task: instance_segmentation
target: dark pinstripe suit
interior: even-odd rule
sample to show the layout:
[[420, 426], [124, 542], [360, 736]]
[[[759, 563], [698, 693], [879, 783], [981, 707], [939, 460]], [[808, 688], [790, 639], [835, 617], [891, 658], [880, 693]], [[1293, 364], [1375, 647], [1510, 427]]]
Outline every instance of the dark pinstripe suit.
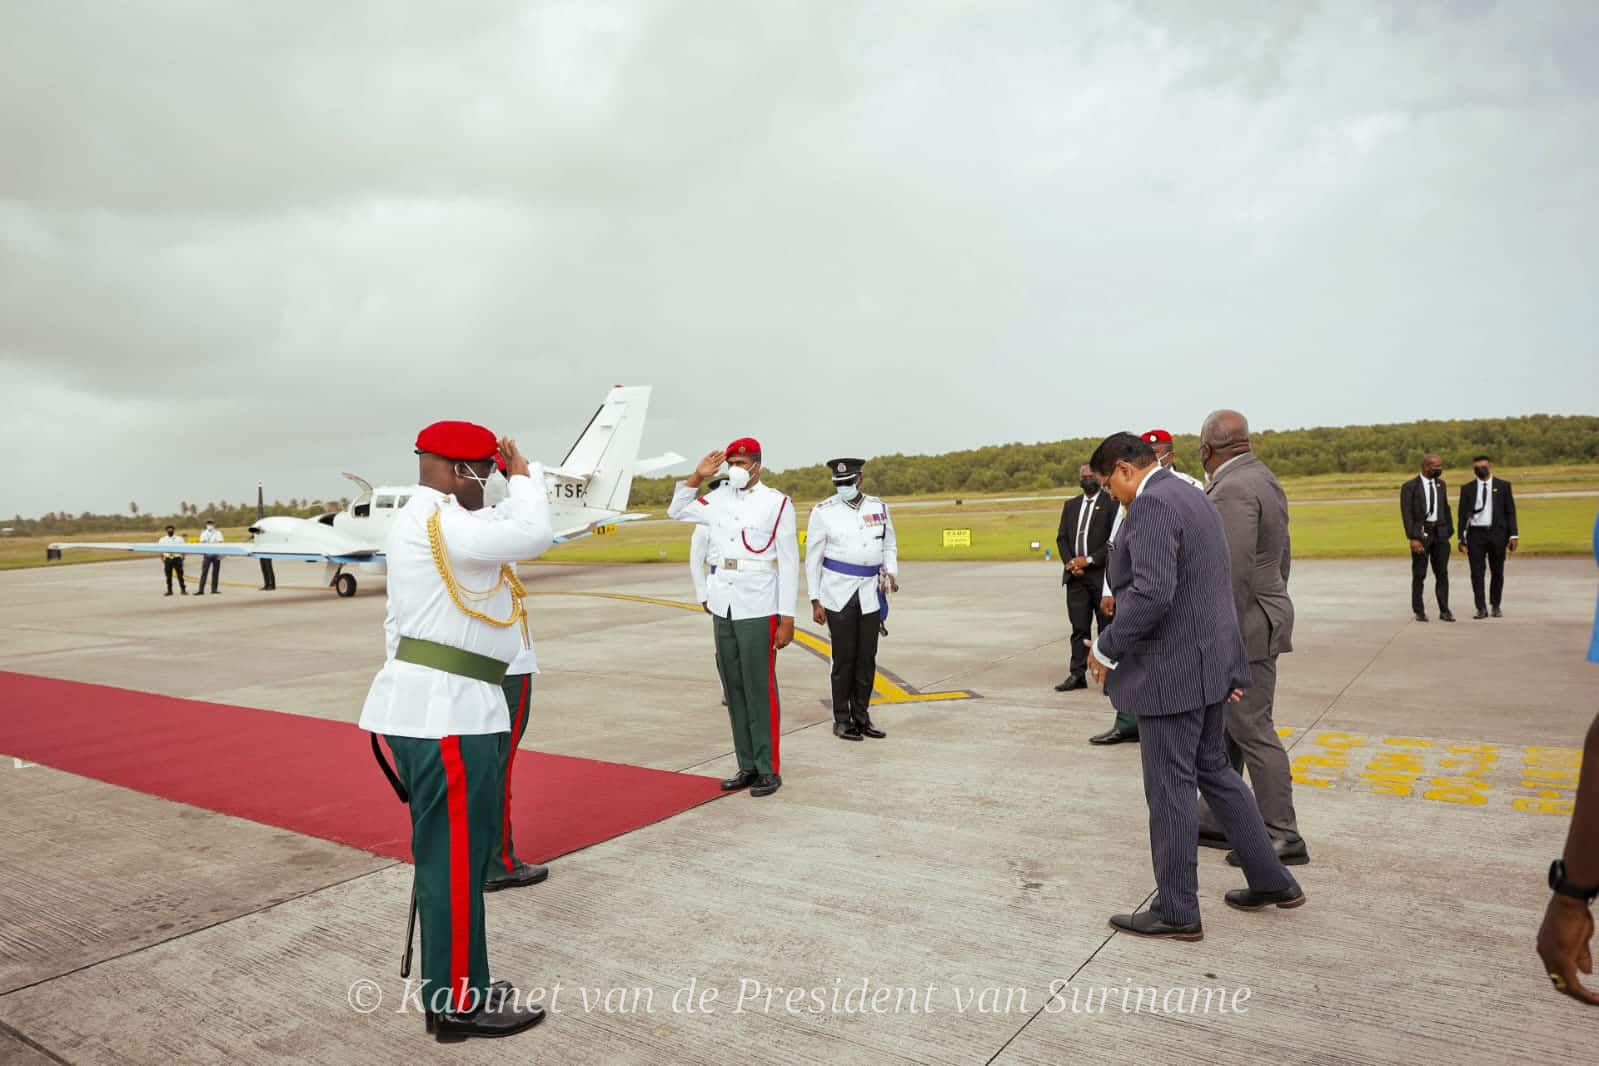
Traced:
[[1152, 855], [1159, 896], [1155, 908], [1163, 920], [1178, 924], [1198, 922], [1197, 875], [1198, 789], [1239, 854], [1250, 888], [1265, 892], [1287, 889], [1295, 882], [1276, 856], [1252, 794], [1229, 762], [1224, 741], [1226, 699], [1232, 688], [1247, 689], [1251, 675], [1235, 612], [1227, 541], [1215, 507], [1202, 491], [1163, 471], [1151, 474], [1123, 522], [1107, 573], [1118, 606], [1111, 625], [1097, 638], [1100, 651], [1118, 666], [1106, 679], [1107, 691], [1115, 707], [1137, 711]]

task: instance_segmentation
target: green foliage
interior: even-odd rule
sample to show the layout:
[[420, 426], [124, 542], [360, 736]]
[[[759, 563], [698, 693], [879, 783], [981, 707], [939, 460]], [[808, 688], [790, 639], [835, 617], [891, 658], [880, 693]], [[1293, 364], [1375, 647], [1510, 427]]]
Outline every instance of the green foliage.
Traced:
[[[1257, 431], [1253, 436], [1255, 450], [1281, 478], [1340, 473], [1409, 474], [1418, 470], [1423, 452], [1436, 450], [1454, 472], [1467, 467], [1473, 455], [1487, 452], [1500, 467], [1599, 463], [1599, 417], [1533, 415], [1500, 419], [1428, 421], [1399, 424]], [[1103, 438], [1094, 437], [1033, 444], [1011, 444], [929, 456], [896, 454], [874, 458], [867, 469], [868, 491], [878, 495], [900, 497], [930, 494], [985, 494], [1074, 488], [1078, 469]], [[820, 499], [832, 492], [829, 473], [820, 465], [770, 473], [769, 482], [800, 499]], [[635, 480], [632, 507], [665, 506], [677, 477]], [[1174, 439], [1177, 467], [1198, 476], [1198, 434], [1179, 434]]]

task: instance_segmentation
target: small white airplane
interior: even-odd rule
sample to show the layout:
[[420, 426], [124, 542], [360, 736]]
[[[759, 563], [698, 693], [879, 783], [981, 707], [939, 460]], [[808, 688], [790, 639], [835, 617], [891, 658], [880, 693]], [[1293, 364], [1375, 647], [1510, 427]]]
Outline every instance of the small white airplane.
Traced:
[[[329, 512], [312, 519], [263, 515], [249, 530], [253, 537], [248, 544], [201, 544], [165, 545], [148, 543], [66, 542], [47, 545], [47, 559], [59, 559], [64, 549], [120, 550], [141, 553], [234, 556], [324, 563], [326, 583], [342, 597], [355, 596], [358, 582], [345, 567], [359, 567], [363, 573], [386, 574], [383, 545], [390, 520], [416, 490], [417, 485], [375, 487], [356, 475], [345, 473], [361, 490], [344, 511]], [[673, 452], [641, 461], [638, 457], [651, 391], [649, 386], [614, 387], [559, 466], [545, 471], [557, 545], [596, 533], [608, 533], [618, 524], [645, 518], [646, 514], [626, 512], [632, 481], [687, 461]]]

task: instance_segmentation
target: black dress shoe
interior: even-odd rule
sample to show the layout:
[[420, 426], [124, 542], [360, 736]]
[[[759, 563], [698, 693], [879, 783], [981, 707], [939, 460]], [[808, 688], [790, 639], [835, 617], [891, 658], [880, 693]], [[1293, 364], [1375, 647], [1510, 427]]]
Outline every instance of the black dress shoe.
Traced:
[[1138, 742], [1138, 733], [1125, 733], [1113, 728], [1107, 732], [1091, 737], [1089, 743], [1096, 745], [1109, 745], [1127, 742]]
[[1503, 617], [1501, 609], [1499, 606], [1495, 605], [1491, 607], [1491, 616], [1494, 618], [1501, 618]]
[[761, 775], [750, 790], [750, 795], [754, 797], [761, 797], [768, 796], [776, 792], [781, 786], [781, 777], [775, 774]]
[[1485, 609], [1479, 608], [1474, 613], [1473, 618], [1476, 620], [1484, 619], [1488, 617], [1488, 613]]
[[1250, 911], [1257, 911], [1273, 905], [1283, 909], [1293, 909], [1306, 903], [1306, 897], [1301, 887], [1296, 884], [1287, 889], [1274, 892], [1257, 892], [1247, 888], [1227, 891], [1224, 898], [1227, 905], [1239, 910]]
[[1072, 691], [1078, 689], [1082, 689], [1087, 687], [1087, 683], [1084, 678], [1076, 675], [1072, 675], [1060, 683], [1054, 686], [1055, 691], [1060, 692]]
[[169, 590], [163, 594], [168, 597], [173, 596], [173, 592]]
[[845, 723], [835, 722], [833, 729], [834, 736], [844, 740], [858, 742], [864, 739], [861, 734], [853, 725]]
[[1198, 839], [1199, 846], [1216, 849], [1228, 850], [1231, 846], [1224, 832], [1202, 828], [1199, 830]]
[[547, 880], [549, 873], [548, 867], [516, 861], [512, 870], [507, 872], [498, 867], [494, 875], [485, 879], [483, 888], [486, 893], [506, 889], [537, 884]]
[[1417, 611], [1419, 612], [1414, 612], [1414, 619], [1418, 622], [1425, 623], [1429, 621], [1428, 616], [1423, 612]]
[[[1302, 840], [1295, 844], [1286, 846], [1274, 839], [1273, 846], [1279, 860], [1286, 866], [1301, 866], [1309, 864], [1308, 849]], [[1227, 852], [1226, 860], [1229, 865], [1242, 868], [1242, 863], [1237, 853], [1235, 850]]]
[[1445, 622], [1455, 622], [1456, 620], [1455, 616], [1449, 610], [1444, 610], [1440, 612], [1440, 619]]
[[886, 733], [868, 721], [867, 723], [857, 724], [856, 728], [862, 736], [877, 739], [886, 738]]
[[528, 1004], [518, 1004], [514, 988], [507, 983], [496, 983], [485, 998], [486, 1002], [476, 1011], [466, 1014], [428, 1011], [424, 1027], [441, 1043], [460, 1042], [473, 1037], [494, 1038], [515, 1035], [536, 1025], [546, 1017], [544, 1007]]
[[754, 770], [741, 770], [735, 776], [720, 782], [720, 788], [724, 791], [733, 791], [749, 787], [755, 783], [758, 776]]
[[1142, 937], [1169, 939], [1185, 941], [1199, 941], [1203, 939], [1202, 923], [1171, 924], [1165, 921], [1151, 911], [1144, 911], [1133, 914], [1119, 914], [1111, 916], [1110, 925], [1119, 931]]

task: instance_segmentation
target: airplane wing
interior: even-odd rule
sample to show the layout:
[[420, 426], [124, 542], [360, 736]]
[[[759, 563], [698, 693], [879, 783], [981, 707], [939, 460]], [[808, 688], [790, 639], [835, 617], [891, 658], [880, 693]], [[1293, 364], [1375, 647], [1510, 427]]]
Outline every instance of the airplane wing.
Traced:
[[592, 523], [567, 530], [557, 531], [555, 541], [557, 545], [569, 542], [593, 535], [603, 535], [612, 531], [617, 524], [636, 521], [650, 517], [647, 513], [627, 513], [629, 514], [614, 515]]
[[265, 546], [242, 543], [163, 545], [150, 543], [95, 542], [63, 542], [47, 545], [47, 560], [59, 560], [64, 550], [91, 550], [124, 551], [142, 554], [157, 554], [208, 555], [322, 562], [344, 565], [384, 561], [383, 552], [375, 550], [332, 554], [309, 549], [297, 550], [293, 544], [276, 544]]

